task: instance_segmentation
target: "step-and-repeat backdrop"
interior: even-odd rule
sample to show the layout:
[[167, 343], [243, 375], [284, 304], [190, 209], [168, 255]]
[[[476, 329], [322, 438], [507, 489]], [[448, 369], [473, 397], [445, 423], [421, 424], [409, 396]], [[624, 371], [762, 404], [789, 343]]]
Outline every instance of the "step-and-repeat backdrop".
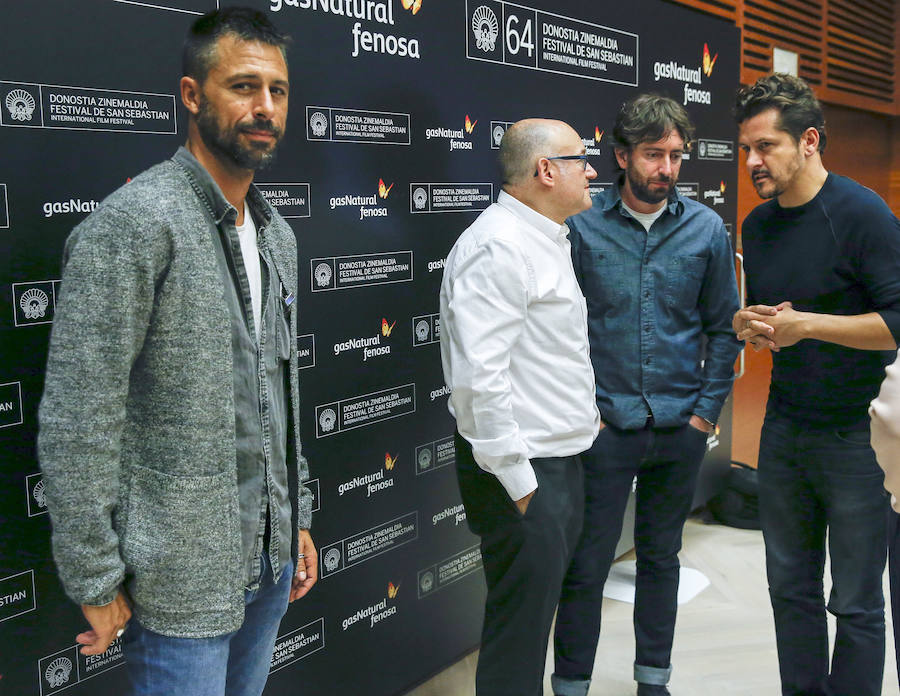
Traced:
[[[266, 197], [290, 221], [299, 241], [302, 429], [315, 497], [314, 538], [320, 550], [320, 582], [306, 598], [290, 606], [279, 633], [266, 694], [398, 695], [478, 645], [484, 588], [478, 539], [468, 532], [455, 480], [453, 430], [439, 358], [438, 293], [445, 256], [459, 234], [499, 193], [497, 147], [506, 127], [523, 116], [565, 119], [581, 134], [599, 176], [593, 186], [600, 193], [615, 177], [609, 137], [618, 105], [642, 90], [666, 93], [685, 105], [697, 125], [698, 141], [682, 169], [680, 191], [717, 211], [732, 230], [736, 208], [736, 143], [729, 108], [739, 76], [737, 30], [713, 18], [656, 0], [588, 3], [572, 0], [249, 0], [295, 39], [290, 53], [291, 103], [287, 134], [276, 164], [256, 177]], [[79, 610], [62, 595], [50, 553], [50, 527], [35, 447], [37, 410], [59, 282], [61, 253], [67, 233], [113, 190], [184, 143], [185, 124], [177, 94], [182, 37], [195, 16], [217, 6], [216, 0], [44, 0], [2, 3], [3, 52], [0, 73], [0, 694], [120, 694], [125, 682], [121, 649], [116, 643], [104, 655], [86, 658], [77, 652], [73, 636], [85, 627]], [[728, 457], [728, 432], [710, 439], [711, 456]]]

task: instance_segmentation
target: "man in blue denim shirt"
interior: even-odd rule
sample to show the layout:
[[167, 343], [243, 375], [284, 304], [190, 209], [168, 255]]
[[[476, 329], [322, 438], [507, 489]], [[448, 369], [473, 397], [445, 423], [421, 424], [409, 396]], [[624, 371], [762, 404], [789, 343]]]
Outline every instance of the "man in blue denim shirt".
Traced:
[[643, 94], [621, 107], [613, 132], [616, 160], [624, 175], [589, 210], [569, 219], [575, 270], [587, 301], [591, 357], [596, 379], [598, 405], [605, 425], [590, 451], [584, 454], [586, 508], [583, 531], [563, 585], [556, 623], [554, 693], [560, 696], [587, 696], [600, 628], [602, 590], [613, 559], [632, 482], [637, 476], [635, 537], [637, 573], [634, 620], [636, 644], [634, 671], [639, 696], [666, 696], [676, 612], [681, 537], [706, 443], [733, 382], [733, 363], [741, 347], [731, 330], [731, 317], [739, 304], [730, 242], [721, 218], [704, 205], [680, 196], [675, 189], [682, 158], [694, 132], [685, 110], [671, 98]]

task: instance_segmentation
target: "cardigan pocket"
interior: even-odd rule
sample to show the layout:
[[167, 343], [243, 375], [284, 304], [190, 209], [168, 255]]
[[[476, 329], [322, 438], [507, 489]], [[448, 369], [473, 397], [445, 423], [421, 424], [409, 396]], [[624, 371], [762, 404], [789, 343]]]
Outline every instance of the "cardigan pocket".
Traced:
[[233, 470], [207, 476], [177, 476], [132, 464], [127, 505], [127, 525], [122, 543], [122, 551], [127, 570], [134, 578], [134, 599], [138, 606], [169, 612], [225, 611], [229, 609], [233, 591], [241, 586], [240, 542], [241, 538], [236, 476]]

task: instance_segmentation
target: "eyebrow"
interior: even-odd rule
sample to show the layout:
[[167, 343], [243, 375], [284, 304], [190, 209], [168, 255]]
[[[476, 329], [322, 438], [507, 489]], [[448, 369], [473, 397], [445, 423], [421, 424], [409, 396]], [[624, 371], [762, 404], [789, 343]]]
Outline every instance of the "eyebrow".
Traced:
[[[250, 72], [248, 73], [239, 73], [228, 76], [227, 81], [231, 82], [232, 81], [244, 79], [262, 79], [259, 73]], [[273, 84], [282, 85], [288, 85], [289, 81], [281, 78], [272, 81]]]

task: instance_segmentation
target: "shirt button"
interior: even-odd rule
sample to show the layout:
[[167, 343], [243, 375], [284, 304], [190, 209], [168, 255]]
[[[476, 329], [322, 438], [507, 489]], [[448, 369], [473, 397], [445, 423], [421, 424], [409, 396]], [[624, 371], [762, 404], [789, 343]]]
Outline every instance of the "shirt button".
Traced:
[[648, 324], [644, 326], [644, 331], [650, 331], [650, 327], [651, 328], [649, 324]]
[[645, 291], [644, 293], [644, 297], [647, 298], [651, 297], [650, 296], [650, 292], [649, 291]]
[[649, 365], [651, 362], [651, 358], [646, 358], [645, 360], [645, 364]]

